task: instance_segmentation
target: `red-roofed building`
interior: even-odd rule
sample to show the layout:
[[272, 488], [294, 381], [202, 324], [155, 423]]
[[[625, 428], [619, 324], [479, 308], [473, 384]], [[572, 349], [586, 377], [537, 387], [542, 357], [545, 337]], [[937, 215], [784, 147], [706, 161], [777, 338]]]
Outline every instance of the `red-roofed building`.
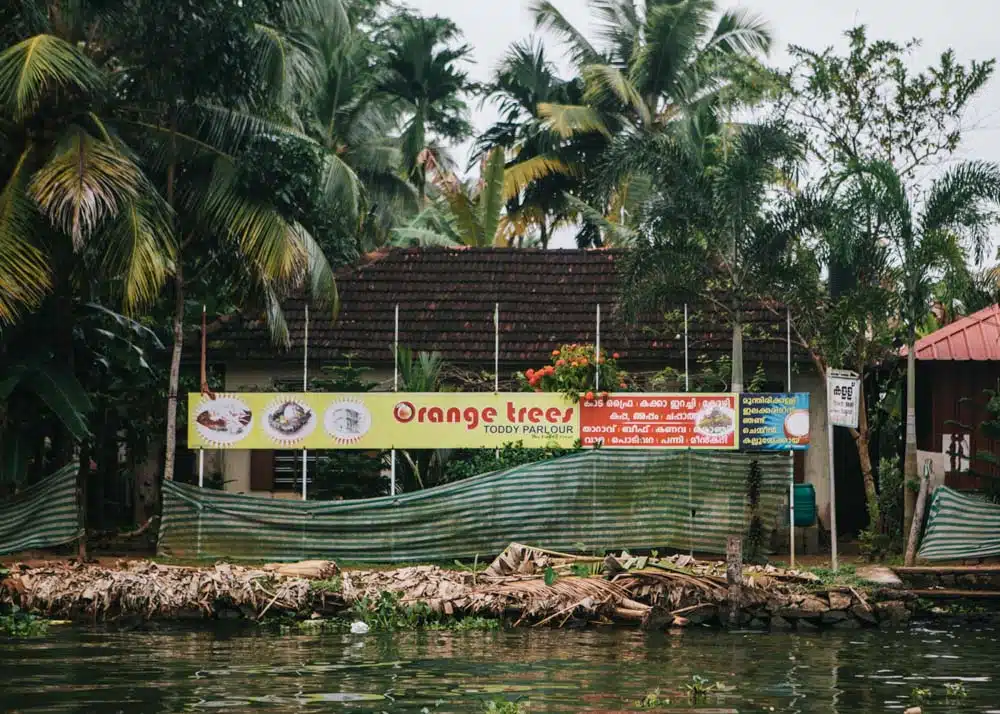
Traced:
[[[917, 392], [916, 417], [920, 468], [928, 459], [933, 463], [935, 478], [932, 487], [941, 483], [965, 490], [980, 490], [980, 479], [969, 474], [969, 455], [984, 450], [1000, 453], [998, 444], [981, 439], [973, 428], [972, 433], [957, 424], [963, 424], [975, 427], [984, 416], [985, 389], [997, 389], [1000, 378], [1000, 305], [995, 305], [956, 321], [918, 340], [915, 345]], [[908, 353], [905, 346], [900, 355], [905, 358]]]

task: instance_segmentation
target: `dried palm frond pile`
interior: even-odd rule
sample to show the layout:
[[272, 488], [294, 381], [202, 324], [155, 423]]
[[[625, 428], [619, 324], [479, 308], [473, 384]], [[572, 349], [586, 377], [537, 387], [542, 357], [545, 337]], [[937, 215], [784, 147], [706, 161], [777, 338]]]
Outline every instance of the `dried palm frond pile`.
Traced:
[[269, 613], [334, 614], [353, 606], [384, 602], [383, 594], [392, 593], [392, 601], [404, 607], [422, 605], [441, 615], [502, 617], [515, 624], [562, 625], [572, 622], [629, 622], [652, 628], [711, 621], [729, 621], [734, 606], [741, 612], [740, 619], [774, 622], [792, 620], [835, 625], [847, 619], [874, 625], [873, 609], [864, 596], [851, 588], [833, 589], [825, 593], [808, 592], [815, 579], [811, 574], [768, 567], [746, 567], [736, 603], [732, 602], [724, 564], [695, 561], [686, 555], [663, 558], [622, 554], [599, 557], [575, 556], [513, 543], [482, 572], [446, 570], [435, 566], [402, 567], [395, 570], [341, 572], [331, 561], [308, 561], [251, 568], [220, 563], [210, 568], [173, 567], [147, 562], [122, 562], [114, 569], [88, 565], [52, 564], [39, 567], [15, 566], [0, 586], [0, 602], [13, 602], [25, 609], [54, 617], [108, 619], [127, 616], [158, 617], [216, 616], [233, 612], [257, 620]]
[[211, 568], [193, 568], [166, 566], [149, 562], [126, 562], [118, 570], [89, 565], [54, 564], [35, 568], [15, 566], [0, 587], [0, 598], [17, 601], [21, 608], [54, 617], [111, 619], [124, 616], [163, 617], [208, 616], [222, 608], [236, 609], [248, 617], [258, 618], [272, 608], [282, 611], [300, 611], [313, 605], [310, 582], [304, 578], [279, 576], [271, 572], [221, 563]]

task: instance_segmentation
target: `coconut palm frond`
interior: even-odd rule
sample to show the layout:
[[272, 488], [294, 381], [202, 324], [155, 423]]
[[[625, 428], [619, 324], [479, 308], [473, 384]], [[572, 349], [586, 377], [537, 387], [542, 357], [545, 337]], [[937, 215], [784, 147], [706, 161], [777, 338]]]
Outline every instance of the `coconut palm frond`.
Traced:
[[53, 35], [41, 34], [23, 40], [0, 53], [0, 106], [17, 121], [33, 113], [44, 94], [55, 89], [69, 90], [84, 95], [93, 94], [104, 87], [104, 77], [95, 65], [75, 46]]
[[555, 6], [550, 0], [532, 0], [529, 6], [529, 10], [534, 16], [536, 29], [549, 30], [561, 38], [567, 46], [570, 58], [577, 65], [598, 61], [600, 54], [579, 30], [575, 28]]
[[339, 210], [347, 212], [348, 217], [352, 220], [358, 215], [359, 209], [361, 203], [362, 183], [355, 171], [340, 157], [333, 153], [326, 153], [324, 158], [321, 188], [323, 194], [329, 202]]
[[26, 195], [27, 165], [30, 161], [32, 149], [29, 145], [17, 160], [0, 194], [0, 323], [12, 323], [26, 310], [36, 307], [51, 287], [51, 274], [45, 254], [31, 241], [38, 228], [38, 215], [31, 201]]
[[120, 277], [121, 285], [121, 296], [126, 314], [132, 314], [151, 305], [158, 295], [172, 269], [177, 247], [164, 208], [135, 201], [126, 205], [101, 237], [107, 242], [103, 252], [107, 274]]
[[306, 255], [305, 269], [309, 284], [309, 293], [313, 302], [324, 309], [328, 309], [334, 319], [340, 311], [340, 298], [334, 271], [320, 245], [311, 234], [300, 225], [295, 224], [292, 228]]
[[257, 24], [255, 28], [257, 32], [256, 47], [258, 70], [270, 92], [272, 100], [281, 104], [289, 103], [299, 92], [306, 92], [318, 86], [322, 75], [322, 68], [316, 57], [315, 49], [305, 38], [269, 25]]
[[565, 198], [570, 207], [579, 213], [582, 220], [600, 229], [605, 237], [605, 244], [611, 247], [626, 247], [634, 242], [637, 236], [637, 232], [626, 226], [609, 220], [598, 210], [594, 208], [589, 204], [575, 196], [567, 194]]
[[542, 155], [533, 157], [510, 166], [505, 170], [503, 197], [504, 201], [509, 201], [518, 196], [522, 190], [534, 182], [553, 175], [573, 176], [577, 175], [577, 167], [564, 161], [558, 157]]
[[79, 250], [88, 236], [107, 218], [115, 218], [123, 206], [138, 200], [141, 187], [147, 183], [139, 167], [113, 145], [96, 139], [78, 128], [72, 128], [57, 146], [54, 154], [34, 175], [28, 187], [28, 192], [51, 222], [72, 238], [74, 248]]
[[544, 119], [544, 127], [563, 138], [571, 138], [579, 134], [598, 133], [610, 138], [611, 133], [599, 112], [588, 106], [557, 104], [553, 103], [539, 103], [537, 110], [540, 118]]
[[615, 100], [636, 112], [643, 124], [647, 126], [651, 123], [651, 116], [648, 107], [636, 88], [620, 69], [606, 64], [586, 65], [581, 72], [586, 84], [584, 99], [590, 104], [600, 105], [609, 103], [609, 100]]
[[757, 14], [745, 8], [740, 8], [723, 13], [705, 50], [717, 49], [727, 54], [744, 55], [767, 54], [771, 49], [773, 42], [773, 33], [770, 24]]
[[223, 162], [217, 162], [211, 179], [196, 199], [193, 208], [206, 229], [228, 237], [262, 277], [274, 283], [293, 284], [301, 274], [308, 257], [294, 227], [272, 207], [252, 201], [241, 195], [237, 189], [235, 171]]

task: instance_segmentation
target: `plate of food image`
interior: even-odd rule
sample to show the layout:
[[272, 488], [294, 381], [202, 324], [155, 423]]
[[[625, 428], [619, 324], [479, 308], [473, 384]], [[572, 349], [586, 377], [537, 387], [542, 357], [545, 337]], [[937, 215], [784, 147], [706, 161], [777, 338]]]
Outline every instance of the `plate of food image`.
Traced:
[[786, 437], [791, 443], [798, 445], [809, 443], [810, 437], [810, 429], [809, 412], [804, 409], [797, 409], [790, 412], [784, 420], [783, 426], [783, 430]]
[[199, 434], [208, 442], [227, 445], [239, 442], [250, 433], [253, 422], [253, 412], [243, 401], [237, 398], [221, 395], [214, 399], [205, 399], [197, 407], [194, 420]]
[[704, 436], [715, 437], [725, 436], [732, 433], [735, 428], [735, 419], [733, 410], [720, 406], [713, 406], [703, 410], [696, 415], [694, 431]]
[[282, 444], [290, 444], [298, 442], [309, 436], [314, 430], [318, 420], [315, 412], [306, 404], [299, 400], [291, 398], [275, 400], [266, 410], [263, 423], [265, 432], [274, 440]]

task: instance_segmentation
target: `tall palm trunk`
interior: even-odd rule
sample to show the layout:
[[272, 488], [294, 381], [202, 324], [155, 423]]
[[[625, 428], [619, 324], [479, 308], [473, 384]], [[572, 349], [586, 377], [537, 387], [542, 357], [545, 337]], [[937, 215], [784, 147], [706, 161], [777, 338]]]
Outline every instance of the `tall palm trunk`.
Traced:
[[908, 484], [918, 483], [918, 474], [915, 408], [916, 397], [915, 378], [915, 337], [911, 335], [907, 349], [907, 374], [905, 444], [904, 461], [904, 524], [903, 533], [908, 534], [911, 529], [916, 501], [916, 495]]
[[739, 309], [738, 302], [734, 300], [733, 305], [732, 352], [732, 361], [731, 370], [732, 378], [731, 391], [738, 394], [743, 392], [744, 385], [743, 352], [743, 331], [741, 315]]
[[[168, 382], [168, 398], [165, 442], [164, 481], [171, 481], [174, 477], [176, 455], [177, 421], [177, 404], [179, 385], [180, 362], [183, 344], [184, 290], [181, 247], [177, 250], [175, 273], [175, 306], [173, 320], [173, 343]], [[166, 200], [169, 207], [173, 210], [176, 173], [176, 121], [171, 110], [170, 127], [170, 161], [167, 168]]]
[[164, 465], [164, 480], [173, 480], [175, 468], [177, 432], [177, 414], [180, 366], [183, 343], [183, 325], [185, 304], [183, 276], [179, 254], [175, 276], [175, 301], [173, 321], [173, 343], [168, 382], [168, 404], [166, 424], [166, 449]]

